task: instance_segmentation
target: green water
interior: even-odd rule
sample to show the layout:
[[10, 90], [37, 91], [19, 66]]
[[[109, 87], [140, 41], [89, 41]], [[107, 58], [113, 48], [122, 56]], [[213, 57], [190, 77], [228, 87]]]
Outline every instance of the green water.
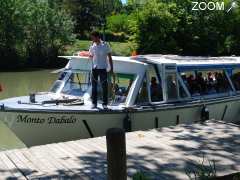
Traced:
[[[20, 96], [27, 95], [31, 92], [48, 91], [52, 84], [56, 79], [58, 74], [52, 74], [51, 71], [53, 70], [34, 70], [36, 71], [18, 72], [0, 72], [0, 83], [2, 86], [3, 90], [0, 94], [0, 99], [4, 99], [6, 98]], [[9, 149], [25, 147], [25, 146], [0, 120], [0, 151]]]
[[0, 83], [3, 87], [3, 91], [1, 92], [0, 93], [0, 99], [1, 99], [18, 96], [27, 95], [31, 92], [48, 91], [52, 84], [56, 79], [58, 74], [51, 74], [52, 70], [35, 70], [37, 71], [21, 72], [0, 72]]

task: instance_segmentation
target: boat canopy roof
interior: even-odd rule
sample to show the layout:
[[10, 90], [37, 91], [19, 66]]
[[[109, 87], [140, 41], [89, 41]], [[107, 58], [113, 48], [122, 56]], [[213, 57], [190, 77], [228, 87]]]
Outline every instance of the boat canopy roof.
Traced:
[[227, 68], [240, 67], [240, 57], [232, 56], [213, 57], [203, 56], [189, 56], [169, 55], [154, 54], [151, 54], [147, 55], [141, 55], [130, 58], [132, 59], [146, 63], [157, 64], [176, 64], [179, 70], [187, 70], [202, 69], [221, 68]]
[[[136, 74], [144, 68], [144, 65], [151, 64], [161, 65], [164, 64], [176, 64], [178, 71], [182, 71], [202, 69], [230, 69], [238, 67], [240, 68], [240, 57], [234, 56], [211, 57], [207, 56], [188, 56], [172, 55], [151, 54], [147, 55], [140, 55], [129, 57], [113, 56], [114, 65], [114, 69], [118, 72], [128, 73], [131, 72]], [[70, 60], [68, 64], [65, 68], [68, 69], [74, 69], [89, 70], [92, 64], [88, 57], [80, 56], [64, 56], [64, 58], [68, 58]]]
[[[145, 62], [137, 61], [139, 60], [134, 60], [129, 57], [113, 56], [112, 58], [114, 62], [113, 64], [114, 66], [114, 71], [118, 73], [126, 73], [137, 74], [143, 72], [145, 69], [147, 64]], [[88, 57], [82, 56], [63, 56], [61, 57], [69, 59], [69, 63], [66, 65], [65, 69], [78, 70], [90, 70], [92, 66], [92, 62]]]

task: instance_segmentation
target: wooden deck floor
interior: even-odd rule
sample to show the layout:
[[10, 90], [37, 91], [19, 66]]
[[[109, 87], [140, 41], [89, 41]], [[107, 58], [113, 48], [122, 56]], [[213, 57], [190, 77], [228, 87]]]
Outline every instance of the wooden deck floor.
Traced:
[[[194, 167], [193, 164], [197, 162], [201, 162], [204, 153], [207, 165], [209, 160], [214, 160], [216, 164], [217, 174], [224, 175], [233, 172], [240, 171], [240, 131], [239, 126], [232, 124], [227, 124], [217, 121], [210, 121], [205, 124], [183, 125], [153, 130], [132, 132], [127, 134], [127, 151], [128, 175], [132, 176], [135, 172], [140, 170], [145, 172], [154, 179], [188, 179], [185, 171]], [[0, 153], [0, 179], [92, 179], [106, 179], [106, 144], [105, 137], [88, 139], [38, 146], [27, 148], [5, 151]]]

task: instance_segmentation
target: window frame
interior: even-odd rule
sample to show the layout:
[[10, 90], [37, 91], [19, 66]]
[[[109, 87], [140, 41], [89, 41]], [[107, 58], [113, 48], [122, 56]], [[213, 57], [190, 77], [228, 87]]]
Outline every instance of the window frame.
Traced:
[[[146, 71], [142, 77], [141, 80], [139, 88], [135, 89], [137, 93], [136, 96], [134, 103], [136, 105], [141, 105], [139, 106], [144, 105], [142, 106], [146, 105], [150, 105], [151, 104], [150, 99], [150, 93], [149, 78], [148, 71]], [[140, 90], [142, 87], [143, 83], [146, 78], [147, 89], [146, 87], [147, 93], [147, 98], [146, 102], [140, 102], [139, 104], [138, 99], [138, 98], [140, 91]]]
[[[151, 82], [150, 79], [151, 78], [150, 75], [150, 67], [149, 67], [147, 68], [147, 72], [145, 76], [144, 77], [146, 76], [148, 87], [147, 85], [148, 89], [147, 87], [148, 91], [148, 100], [150, 104], [154, 105], [161, 104], [165, 102], [164, 100], [164, 96], [163, 93], [164, 95], [163, 84], [163, 77], [161, 77], [161, 72], [160, 74], [159, 69], [157, 65], [155, 64], [149, 64], [149, 66], [153, 66], [152, 67], [156, 75], [156, 79], [157, 78], [159, 83], [161, 83], [162, 90], [162, 100], [160, 101], [152, 101], [151, 95], [150, 82]], [[160, 81], [161, 78], [161, 82]]]
[[[120, 77], [116, 76], [119, 74], [123, 74], [132, 76], [133, 77], [132, 81], [133, 80], [130, 88], [127, 95], [125, 101], [123, 102], [117, 103], [114, 105], [125, 105], [129, 103], [129, 101], [131, 101], [134, 91], [136, 84], [137, 78], [137, 74], [131, 73], [133, 74], [129, 73], [115, 73], [115, 85], [117, 80], [118, 82], [118, 78]], [[113, 76], [112, 75], [110, 79], [114, 80], [113, 79]], [[116, 101], [114, 100], [112, 99], [112, 101]]]
[[[225, 75], [227, 80], [229, 84], [229, 86], [231, 90], [227, 92], [211, 94], [202, 95], [196, 96], [192, 96], [188, 88], [186, 87], [190, 95], [190, 98], [193, 99], [211, 99], [224, 97], [234, 94], [236, 91], [231, 79], [229, 76], [229, 75], [226, 68], [215, 68], [215, 69], [213, 68], [199, 69], [196, 68], [189, 71], [193, 71], [195, 76], [197, 75], [197, 72], [210, 71], [212, 70], [223, 71], [224, 75]], [[188, 71], [179, 71], [179, 73], [186, 72]], [[181, 75], [180, 77], [183, 82]], [[239, 92], [240, 94], [240, 89]]]
[[[240, 89], [238, 90], [237, 91], [230, 76], [228, 73], [229, 72], [225, 72], [227, 73], [227, 77], [230, 79], [232, 87], [234, 90], [236, 94], [240, 94]], [[231, 68], [231, 74], [235, 69], [239, 69], [239, 73], [240, 71], [240, 67], [235, 67]]]
[[[68, 82], [70, 79], [72, 75], [83, 73], [88, 73], [88, 83], [83, 83], [79, 82], [82, 84], [86, 84], [88, 87], [84, 93], [83, 94], [87, 93], [89, 90], [91, 86], [91, 71], [85, 70], [76, 70], [72, 71], [67, 71], [66, 70], [67, 74], [63, 80], [63, 84], [61, 90], [59, 90], [59, 93], [62, 94], [67, 95], [80, 97], [76, 95], [68, 94], [64, 93], [63, 91], [65, 87], [68, 83]], [[77, 75], [77, 79], [79, 80], [79, 78]]]
[[179, 82], [180, 83], [178, 88], [180, 88], [180, 84], [183, 88], [183, 89], [187, 95], [187, 97], [183, 98], [180, 96], [180, 91], [179, 94], [179, 99], [182, 100], [187, 100], [191, 99], [192, 95], [191, 97], [191, 94], [186, 86], [186, 84], [184, 83], [182, 78], [180, 74], [179, 73], [178, 71], [177, 74], [177, 79]]

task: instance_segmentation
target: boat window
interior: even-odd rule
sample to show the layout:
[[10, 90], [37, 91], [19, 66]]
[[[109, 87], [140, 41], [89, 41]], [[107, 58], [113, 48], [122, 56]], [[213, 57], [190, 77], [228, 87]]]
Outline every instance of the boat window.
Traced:
[[82, 96], [88, 89], [90, 85], [90, 72], [86, 71], [81, 71], [83, 72], [76, 72], [72, 73], [64, 86], [63, 90], [62, 91], [63, 94], [73, 95], [78, 96]]
[[183, 82], [178, 81], [179, 88], [179, 92], [180, 98], [187, 98], [188, 96], [187, 91], [186, 93], [187, 89], [186, 91], [183, 86], [186, 86], [184, 82], [183, 81], [184, 84], [181, 83]]
[[[112, 75], [108, 77], [108, 94], [109, 102], [113, 103], [111, 104], [116, 104], [123, 103], [125, 102], [128, 95], [133, 82], [134, 82], [135, 78], [135, 75], [131, 74], [127, 74], [117, 73], [112, 76]], [[98, 84], [98, 100], [102, 100], [102, 88], [100, 82]]]
[[128, 95], [131, 88], [133, 82], [135, 78], [135, 75], [131, 74], [124, 74], [119, 73], [115, 74], [115, 77], [111, 76], [111, 83], [109, 83], [110, 92], [109, 95], [113, 97], [111, 98], [114, 101], [112, 102], [119, 103], [124, 103]]
[[153, 67], [155, 66], [149, 66], [148, 73], [150, 80], [150, 94], [151, 100], [152, 102], [156, 102], [163, 101], [162, 86], [162, 81], [159, 73], [157, 73], [156, 68]]
[[61, 88], [63, 81], [57, 80], [53, 85], [50, 90], [50, 92], [57, 93], [57, 91]]
[[[188, 72], [183, 72], [180, 74], [183, 81], [185, 85], [188, 89], [191, 95], [194, 96], [198, 96], [200, 95], [200, 91], [199, 86], [196, 79], [196, 75], [194, 71], [186, 71]], [[180, 93], [181, 95], [181, 90]]]
[[232, 72], [231, 79], [234, 86], [237, 91], [240, 91], [240, 68], [236, 68], [238, 69], [234, 69]]
[[147, 79], [145, 75], [145, 78], [144, 78], [141, 86], [138, 93], [136, 101], [136, 104], [149, 104], [148, 92], [147, 83]]
[[231, 87], [224, 70], [204, 70], [202, 71], [198, 71], [192, 72], [194, 71], [188, 72], [182, 72], [181, 75], [182, 78], [192, 96], [207, 95], [209, 95], [219, 93], [225, 93], [230, 91], [231, 89]]
[[166, 77], [167, 89], [168, 100], [176, 100], [178, 97], [177, 82], [176, 73], [166, 73]]
[[67, 73], [68, 72], [63, 71], [65, 72], [61, 72], [59, 76], [58, 80], [63, 80], [65, 77]]

